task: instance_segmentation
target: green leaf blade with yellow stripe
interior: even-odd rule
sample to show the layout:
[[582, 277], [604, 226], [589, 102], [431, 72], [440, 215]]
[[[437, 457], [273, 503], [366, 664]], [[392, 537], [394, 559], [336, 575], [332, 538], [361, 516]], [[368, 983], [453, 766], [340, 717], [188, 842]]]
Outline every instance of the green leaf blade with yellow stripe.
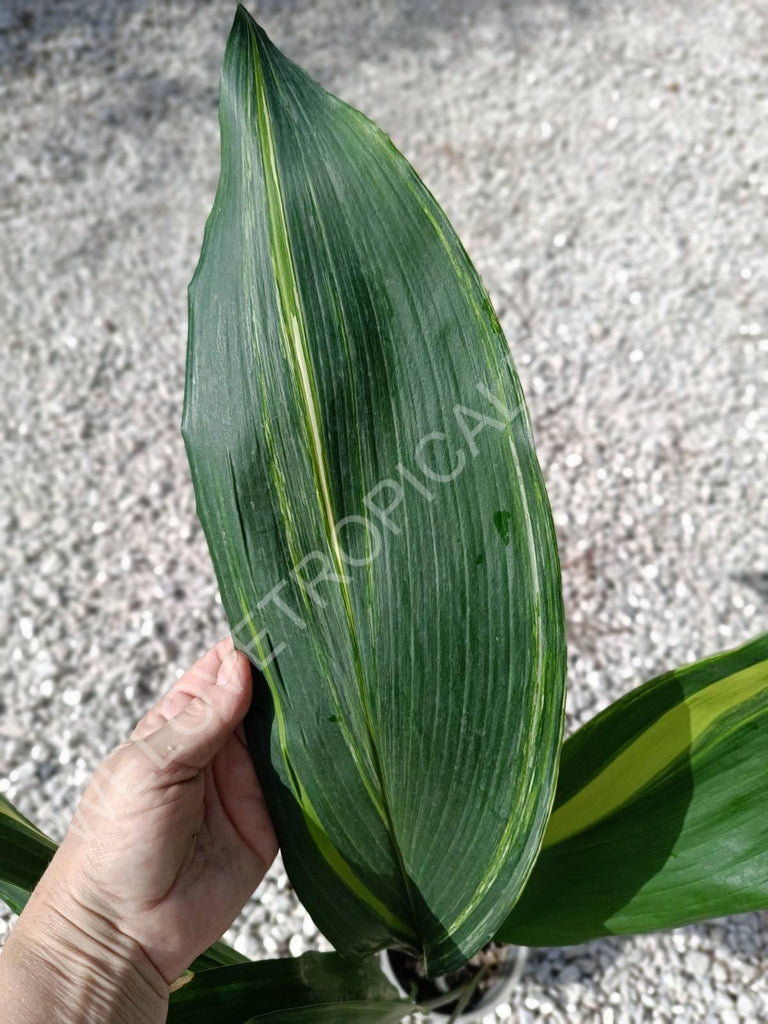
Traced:
[[535, 858], [550, 806], [561, 734], [565, 659], [556, 541], [519, 382], [486, 292], [443, 212], [390, 140], [364, 116], [330, 95], [279, 53], [241, 7], [227, 45], [220, 96], [223, 169], [190, 296], [190, 343], [183, 429], [202, 521], [236, 643], [258, 667], [255, 706], [246, 727], [294, 886], [320, 928], [346, 954], [362, 954], [395, 944], [424, 956], [432, 973], [455, 968], [488, 940], [520, 892]]
[[524, 893], [497, 935], [503, 941], [534, 945], [563, 945], [611, 934], [629, 934], [679, 926], [702, 919], [768, 908], [768, 634], [740, 648], [666, 674], [643, 685], [602, 712], [564, 744], [556, 801], [541, 853]]

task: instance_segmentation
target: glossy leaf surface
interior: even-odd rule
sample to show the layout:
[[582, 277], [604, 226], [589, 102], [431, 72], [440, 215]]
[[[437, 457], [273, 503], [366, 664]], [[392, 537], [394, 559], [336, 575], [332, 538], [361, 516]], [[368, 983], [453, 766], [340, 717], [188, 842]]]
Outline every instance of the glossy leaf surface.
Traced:
[[425, 955], [431, 974], [455, 968], [489, 939], [523, 887], [539, 846], [551, 802], [562, 725], [564, 641], [556, 542], [520, 385], [488, 296], [444, 213], [391, 141], [363, 115], [330, 95], [281, 54], [240, 7], [226, 50], [220, 96], [222, 174], [190, 295], [190, 326], [184, 432], [200, 514], [236, 643], [264, 670], [248, 731], [293, 884], [320, 928], [342, 952], [358, 955], [394, 944]]
[[541, 854], [523, 896], [499, 932], [500, 940], [529, 945], [563, 945], [609, 934], [626, 934], [674, 927], [702, 919], [768, 908], [768, 638], [766, 634], [741, 648], [671, 672], [649, 682], [606, 709], [564, 744], [556, 803]]

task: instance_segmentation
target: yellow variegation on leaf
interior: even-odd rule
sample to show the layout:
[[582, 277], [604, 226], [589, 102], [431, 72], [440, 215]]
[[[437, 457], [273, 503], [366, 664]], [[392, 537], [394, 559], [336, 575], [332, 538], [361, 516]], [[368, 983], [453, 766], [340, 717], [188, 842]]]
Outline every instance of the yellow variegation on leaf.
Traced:
[[524, 944], [565, 945], [608, 934], [628, 934], [679, 926], [701, 919], [768, 908], [768, 634], [738, 649], [662, 675], [617, 701], [580, 730], [564, 745], [555, 807], [546, 832], [543, 848], [524, 894], [498, 933], [500, 940]]
[[485, 289], [440, 207], [389, 139], [363, 115], [330, 95], [280, 53], [241, 7], [228, 42], [220, 90], [222, 174], [190, 295], [190, 326], [184, 432], [199, 510], [236, 643], [249, 654], [257, 671], [257, 695], [247, 728], [292, 882], [317, 924], [342, 952], [356, 955], [395, 945], [424, 957], [432, 974], [455, 968], [488, 941], [520, 893], [535, 859], [551, 804], [562, 725], [565, 659], [559, 568], [553, 526], [518, 378]]

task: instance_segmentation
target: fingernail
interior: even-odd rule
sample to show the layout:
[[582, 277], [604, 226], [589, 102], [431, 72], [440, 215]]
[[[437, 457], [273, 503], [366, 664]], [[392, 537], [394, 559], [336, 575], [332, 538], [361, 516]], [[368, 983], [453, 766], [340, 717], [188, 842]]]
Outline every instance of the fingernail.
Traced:
[[216, 685], [221, 686], [231, 686], [238, 678], [237, 666], [238, 652], [232, 649], [225, 657], [222, 661], [217, 674]]

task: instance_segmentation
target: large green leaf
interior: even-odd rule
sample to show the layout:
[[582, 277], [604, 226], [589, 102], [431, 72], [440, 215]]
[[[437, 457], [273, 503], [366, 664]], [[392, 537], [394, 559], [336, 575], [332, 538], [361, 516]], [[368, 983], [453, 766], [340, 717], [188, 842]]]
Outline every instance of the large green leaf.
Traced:
[[20, 813], [4, 796], [0, 796], [0, 897], [15, 913], [21, 913], [33, 888], [47, 867], [56, 850], [56, 844]]
[[558, 945], [580, 942], [600, 935], [642, 932], [682, 925], [699, 919], [768, 908], [768, 634], [742, 647], [656, 678], [615, 703], [576, 733], [564, 746], [556, 802], [540, 856], [524, 894], [498, 933], [503, 941], [535, 945]]
[[551, 803], [562, 724], [565, 649], [556, 541], [520, 385], [486, 291], [442, 210], [388, 138], [363, 115], [327, 93], [278, 51], [241, 7], [226, 49], [220, 96], [222, 173], [190, 295], [190, 334], [183, 429], [200, 513], [235, 641], [262, 667], [265, 683], [247, 727], [292, 882], [318, 925], [341, 951], [357, 955], [392, 944], [424, 953], [431, 973], [453, 969], [488, 940], [522, 889], [537, 852]]
[[386, 1024], [397, 1022], [412, 1008], [412, 1004], [398, 999], [398, 993], [384, 976], [375, 957], [355, 962], [345, 961], [336, 954], [306, 953], [301, 957], [257, 962], [208, 970], [196, 975], [171, 994], [168, 1024], [241, 1024], [252, 1020], [276, 1022], [356, 1021]]

